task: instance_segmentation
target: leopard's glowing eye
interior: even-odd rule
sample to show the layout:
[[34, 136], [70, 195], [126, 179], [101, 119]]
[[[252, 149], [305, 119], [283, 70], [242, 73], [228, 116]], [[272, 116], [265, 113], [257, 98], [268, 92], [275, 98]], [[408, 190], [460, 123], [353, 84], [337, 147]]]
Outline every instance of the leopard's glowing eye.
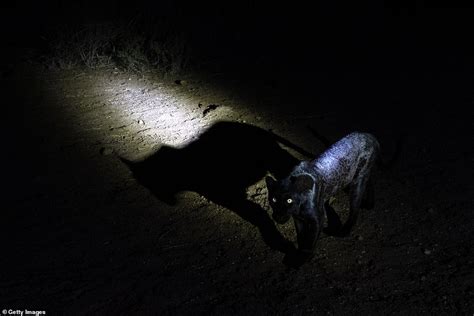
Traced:
[[288, 200], [287, 198], [287, 203], [290, 204], [294, 201], [290, 198]]
[[276, 198], [272, 198], [272, 202], [275, 203], [277, 202], [277, 199]]

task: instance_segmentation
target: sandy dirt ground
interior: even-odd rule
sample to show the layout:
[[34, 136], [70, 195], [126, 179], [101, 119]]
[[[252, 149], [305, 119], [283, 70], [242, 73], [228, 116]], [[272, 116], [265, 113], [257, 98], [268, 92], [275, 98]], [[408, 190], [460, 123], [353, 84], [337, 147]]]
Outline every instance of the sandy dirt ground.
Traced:
[[[277, 314], [382, 315], [391, 314], [470, 315], [474, 314], [473, 197], [473, 123], [472, 99], [457, 95], [454, 87], [442, 95], [435, 80], [423, 88], [433, 94], [425, 99], [397, 98], [391, 81], [372, 81], [349, 76], [340, 81], [315, 76], [315, 80], [210, 75], [163, 78], [152, 74], [128, 74], [117, 69], [48, 71], [27, 69], [1, 78], [9, 101], [3, 104], [3, 167], [1, 239], [0, 308], [44, 310], [50, 315], [63, 314]], [[386, 160], [393, 154], [396, 140], [403, 135], [401, 151], [391, 170], [376, 170], [376, 204], [373, 210], [363, 211], [351, 236], [342, 239], [321, 234], [314, 259], [297, 270], [283, 265], [285, 247], [295, 247], [295, 233], [291, 222], [282, 226], [272, 223], [262, 171], [254, 166], [261, 162], [262, 148], [272, 143], [270, 131], [316, 155], [324, 150], [324, 143], [310, 132], [308, 125], [332, 142], [354, 130], [369, 131], [378, 137]], [[139, 161], [158, 153], [159, 157], [147, 171], [152, 182], [145, 186], [118, 157]], [[231, 122], [204, 146], [199, 142], [200, 136], [221, 121]], [[347, 196], [342, 192], [332, 203], [343, 219], [347, 214]], [[302, 160], [307, 158], [287, 146], [280, 147]], [[171, 188], [183, 189], [172, 202]], [[164, 148], [179, 155], [167, 159]], [[421, 84], [413, 79], [407, 90]], [[422, 102], [422, 110], [413, 109]]]

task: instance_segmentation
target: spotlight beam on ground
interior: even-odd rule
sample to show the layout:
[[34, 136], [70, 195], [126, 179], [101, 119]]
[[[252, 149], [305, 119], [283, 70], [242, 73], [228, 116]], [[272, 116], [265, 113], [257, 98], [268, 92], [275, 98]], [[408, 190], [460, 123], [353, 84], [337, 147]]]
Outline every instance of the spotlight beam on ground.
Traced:
[[[100, 143], [110, 152], [128, 155], [133, 158], [141, 157], [160, 146], [164, 144], [176, 147], [182, 147], [194, 139], [198, 134], [217, 121], [224, 120], [233, 120], [241, 116], [233, 107], [221, 102], [223, 97], [217, 94], [214, 100], [199, 95], [198, 88], [188, 84], [178, 84], [171, 82], [163, 83], [144, 76], [131, 76], [114, 70], [112, 74], [108, 71], [96, 71], [85, 87], [81, 80], [73, 81], [64, 81], [62, 89], [56, 92], [56, 97], [60, 100], [66, 98], [72, 106], [62, 108], [63, 116], [69, 121], [75, 120], [69, 126], [75, 133], [86, 134], [89, 142]], [[132, 153], [128, 150], [130, 143], [135, 144], [136, 151]]]

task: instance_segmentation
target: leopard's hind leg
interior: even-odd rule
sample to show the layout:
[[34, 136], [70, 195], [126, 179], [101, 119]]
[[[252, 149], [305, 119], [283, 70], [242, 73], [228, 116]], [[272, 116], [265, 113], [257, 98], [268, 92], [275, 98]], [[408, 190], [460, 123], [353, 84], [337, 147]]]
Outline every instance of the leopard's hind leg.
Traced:
[[373, 193], [369, 192], [374, 189], [370, 187], [372, 185], [369, 172], [366, 169], [365, 172], [361, 172], [359, 176], [350, 187], [350, 211], [349, 216], [347, 220], [342, 227], [339, 234], [341, 236], [348, 236], [353, 227], [357, 221], [357, 220], [362, 203], [365, 197], [368, 199], [367, 202], [370, 202], [371, 194]]

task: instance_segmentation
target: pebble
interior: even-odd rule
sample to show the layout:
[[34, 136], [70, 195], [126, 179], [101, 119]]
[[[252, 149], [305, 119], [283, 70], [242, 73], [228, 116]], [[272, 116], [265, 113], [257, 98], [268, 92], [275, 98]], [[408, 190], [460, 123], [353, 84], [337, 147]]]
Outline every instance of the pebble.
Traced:
[[175, 80], [175, 83], [179, 85], [183, 85], [183, 86], [187, 84], [187, 81], [186, 80], [182, 80], [179, 79]]
[[142, 120], [138, 120], [138, 122], [137, 120], [138, 124], [143, 125], [145, 125], [145, 122]]
[[100, 150], [100, 154], [104, 156], [106, 156], [112, 154], [114, 152], [113, 149], [105, 147], [102, 147]]

